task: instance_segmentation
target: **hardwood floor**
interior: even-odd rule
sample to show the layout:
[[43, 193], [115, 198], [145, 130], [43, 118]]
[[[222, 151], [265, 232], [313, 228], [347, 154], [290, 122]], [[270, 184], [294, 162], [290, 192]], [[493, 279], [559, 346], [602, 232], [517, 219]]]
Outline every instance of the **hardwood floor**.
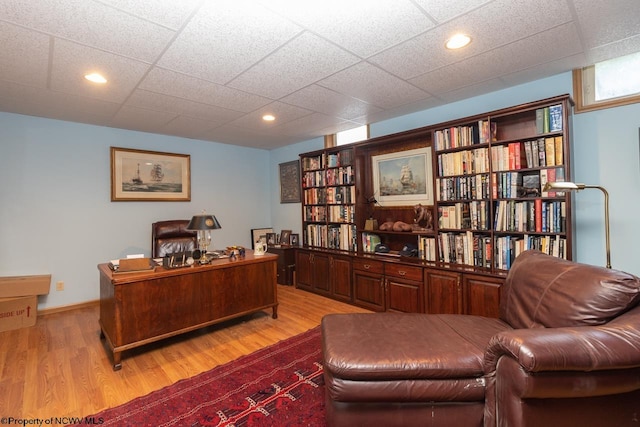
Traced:
[[0, 333], [0, 417], [10, 417], [27, 419], [57, 417], [83, 417], [117, 405], [210, 369], [319, 325], [322, 317], [329, 313], [369, 312], [357, 307], [342, 303], [291, 287], [278, 285], [279, 306], [277, 319], [272, 319], [270, 310], [131, 350], [123, 353], [122, 370], [114, 372], [103, 342], [99, 337], [99, 309], [98, 304], [64, 312], [39, 316], [34, 327]]

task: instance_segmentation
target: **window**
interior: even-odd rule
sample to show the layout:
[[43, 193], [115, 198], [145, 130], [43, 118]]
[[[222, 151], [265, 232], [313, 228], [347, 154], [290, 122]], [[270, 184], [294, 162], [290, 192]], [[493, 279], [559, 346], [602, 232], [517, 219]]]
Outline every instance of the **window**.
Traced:
[[573, 71], [574, 96], [576, 103], [576, 112], [589, 111], [640, 102], [640, 79], [634, 78], [640, 69], [640, 52], [637, 53], [597, 63], [594, 65]]
[[325, 135], [325, 148], [349, 144], [365, 140], [369, 138], [369, 124], [361, 126], [355, 128], [344, 131], [337, 132], [336, 134]]

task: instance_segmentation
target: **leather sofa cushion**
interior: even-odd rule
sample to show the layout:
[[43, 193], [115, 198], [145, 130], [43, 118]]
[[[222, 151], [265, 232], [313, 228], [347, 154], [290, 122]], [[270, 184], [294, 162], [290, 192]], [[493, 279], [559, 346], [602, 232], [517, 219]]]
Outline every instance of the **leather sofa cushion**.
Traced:
[[358, 381], [395, 381], [429, 379], [456, 379], [482, 377], [484, 351], [491, 337], [501, 331], [511, 329], [507, 324], [498, 319], [464, 315], [433, 315], [398, 313], [358, 313], [354, 314], [333, 314], [325, 316], [322, 321], [324, 368], [335, 378]]
[[521, 253], [510, 270], [502, 290], [500, 309], [500, 318], [516, 329], [542, 327], [552, 328], [556, 327], [600, 325], [605, 323], [631, 308], [640, 302], [640, 279], [630, 274], [611, 269], [572, 262], [531, 250]]

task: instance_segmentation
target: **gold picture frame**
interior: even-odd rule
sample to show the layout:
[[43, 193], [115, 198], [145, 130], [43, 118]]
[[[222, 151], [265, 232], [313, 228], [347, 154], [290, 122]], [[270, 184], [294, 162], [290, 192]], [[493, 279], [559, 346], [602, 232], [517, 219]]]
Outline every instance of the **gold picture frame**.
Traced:
[[111, 159], [111, 201], [191, 201], [190, 171], [190, 155], [170, 153], [115, 147], [110, 147]]
[[434, 205], [433, 190], [433, 179], [431, 153], [430, 147], [396, 152], [382, 155], [372, 156], [372, 165], [374, 192], [374, 196], [380, 206], [409, 206], [417, 204]]

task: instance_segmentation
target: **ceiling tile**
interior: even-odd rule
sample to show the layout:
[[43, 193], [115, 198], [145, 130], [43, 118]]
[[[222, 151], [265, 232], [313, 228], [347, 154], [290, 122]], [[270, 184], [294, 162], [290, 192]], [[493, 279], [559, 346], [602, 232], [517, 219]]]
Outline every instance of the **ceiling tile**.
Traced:
[[374, 105], [383, 109], [388, 109], [429, 97], [429, 94], [410, 84], [366, 62], [362, 62], [323, 80], [317, 84]]
[[47, 82], [47, 78], [50, 37], [45, 35], [24, 29], [11, 24], [0, 22], [0, 46], [2, 46], [2, 53], [0, 57], [0, 77], [4, 80], [45, 87]]
[[429, 29], [434, 25], [424, 13], [409, 0], [327, 0], [319, 2], [280, 0], [269, 0], [264, 2], [265, 6], [272, 9], [327, 39], [362, 57], [366, 57], [421, 33]]
[[415, 0], [416, 3], [426, 11], [426, 13], [440, 23], [451, 19], [461, 14], [469, 11], [493, 0], [467, 0], [445, 1], [440, 2], [431, 0]]
[[171, 113], [151, 110], [128, 106], [125, 106], [120, 109], [110, 123], [111, 126], [128, 129], [136, 130], [146, 132], [152, 132], [161, 133], [157, 130], [162, 128], [172, 120], [176, 118], [176, 115]]
[[613, 42], [631, 37], [636, 37], [640, 32], [640, 1], [636, 0], [610, 0], [604, 1], [582, 0], [573, 0], [580, 27], [590, 30], [584, 32], [583, 38], [587, 48], [593, 48], [606, 45]]
[[119, 104], [102, 101], [97, 99], [80, 97], [72, 94], [52, 91], [47, 89], [13, 83], [0, 80], [0, 111], [10, 111], [22, 114], [53, 118], [63, 120], [67, 120], [105, 125], [119, 108]]
[[175, 33], [169, 29], [136, 17], [95, 1], [81, 0], [39, 0], [35, 1], [13, 0], [3, 0], [0, 4], [0, 20], [5, 20], [38, 31], [133, 58], [153, 62], [164, 49]]
[[357, 62], [358, 58], [313, 34], [305, 32], [254, 66], [232, 81], [228, 86], [267, 97], [275, 100], [285, 96], [320, 79], [332, 74]]
[[578, 54], [556, 60], [543, 63], [501, 76], [500, 79], [505, 83], [507, 87], [518, 85], [523, 83], [549, 77], [572, 69], [584, 67], [587, 64], [585, 56], [582, 52]]
[[[575, 28], [574, 24], [566, 24], [494, 50], [436, 70], [410, 80], [414, 84], [433, 94], [437, 95], [468, 86], [499, 76], [526, 69], [536, 65], [553, 61], [561, 58], [566, 55], [571, 56], [581, 51], [580, 41]], [[473, 70], [473, 75], [469, 74], [468, 70]], [[527, 51], [526, 55], [518, 54]]]
[[152, 69], [138, 87], [155, 92], [206, 104], [213, 105], [240, 112], [250, 112], [271, 102], [272, 100], [259, 96], [181, 74], [156, 67]]
[[353, 119], [361, 117], [381, 111], [378, 107], [318, 85], [311, 85], [283, 98], [282, 102], [302, 107], [329, 115], [335, 115], [344, 119]]
[[[233, 126], [259, 130], [268, 131], [283, 124], [311, 114], [313, 112], [306, 109], [279, 102], [274, 102], [255, 111], [245, 115], [233, 121], [229, 124]], [[275, 116], [277, 120], [270, 122], [264, 121], [262, 118], [266, 114], [271, 114]]]
[[[148, 64], [103, 51], [56, 38], [54, 45], [51, 78], [51, 89], [116, 102], [122, 102], [129, 96], [149, 68]], [[108, 84], [100, 85], [89, 82], [82, 76], [91, 72], [99, 72], [108, 80]]]
[[[513, 42], [570, 21], [571, 15], [566, 3], [555, 0], [542, 0], [534, 2], [522, 0], [497, 0], [474, 10], [467, 14], [448, 22], [424, 34], [371, 58], [370, 62], [377, 64], [382, 68], [402, 78], [409, 79], [427, 72], [465, 59]], [[447, 39], [459, 31], [472, 36], [472, 43], [463, 49], [453, 51], [442, 48]]]
[[127, 100], [125, 105], [161, 111], [170, 112], [221, 123], [227, 122], [240, 117], [243, 113], [212, 105], [197, 102], [171, 96], [138, 89]]
[[179, 116], [172, 120], [161, 128], [162, 133], [190, 138], [194, 139], [198, 139], [208, 131], [219, 125], [209, 120], [202, 120], [197, 118], [184, 116]]
[[160, 66], [223, 85], [301, 32], [301, 28], [252, 2], [241, 0], [206, 2], [193, 18], [158, 62]]
[[116, 8], [139, 17], [167, 27], [172, 29], [177, 30], [181, 27], [200, 4], [202, 0], [180, 0], [180, 7], [176, 7], [176, 0], [153, 0], [153, 6], [146, 1], [134, 0], [98, 0], [103, 3], [108, 4]]

